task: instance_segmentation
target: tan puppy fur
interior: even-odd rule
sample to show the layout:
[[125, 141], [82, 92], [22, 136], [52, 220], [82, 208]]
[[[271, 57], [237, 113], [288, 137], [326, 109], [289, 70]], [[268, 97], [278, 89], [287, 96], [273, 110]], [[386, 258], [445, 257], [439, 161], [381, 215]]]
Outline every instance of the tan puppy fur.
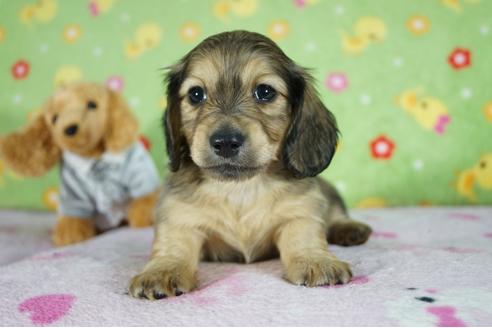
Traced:
[[[365, 243], [372, 230], [366, 225], [349, 219], [342, 200], [334, 188], [315, 176], [328, 166], [335, 150], [338, 132], [335, 119], [318, 98], [308, 74], [293, 62], [270, 40], [259, 34], [240, 31], [219, 34], [206, 39], [172, 68], [168, 76], [168, 106], [164, 122], [171, 173], [168, 177], [163, 198], [158, 210], [156, 232], [151, 259], [140, 274], [130, 281], [129, 293], [134, 297], [157, 299], [189, 292], [198, 285], [196, 274], [199, 260], [251, 262], [280, 256], [285, 272], [285, 278], [295, 284], [311, 286], [329, 284], [348, 283], [352, 275], [349, 265], [337, 259], [328, 249], [328, 240], [341, 245], [353, 245]], [[266, 84], [275, 96], [268, 98], [258, 96]], [[198, 103], [191, 95], [201, 89], [204, 95]]]

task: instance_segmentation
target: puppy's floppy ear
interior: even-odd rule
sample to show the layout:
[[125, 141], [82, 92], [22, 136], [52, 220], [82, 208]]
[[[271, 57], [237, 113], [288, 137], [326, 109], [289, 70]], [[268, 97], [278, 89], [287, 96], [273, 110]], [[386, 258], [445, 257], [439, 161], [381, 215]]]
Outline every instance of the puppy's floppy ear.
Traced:
[[121, 95], [113, 90], [107, 89], [108, 95], [108, 114], [107, 129], [104, 141], [105, 147], [107, 151], [116, 153], [121, 151], [128, 147], [136, 141], [138, 136], [138, 122], [125, 101]]
[[312, 77], [299, 67], [296, 67], [290, 70], [288, 80], [289, 96], [292, 109], [292, 113], [291, 124], [287, 131], [282, 152], [282, 160], [285, 167], [297, 178], [312, 177], [317, 175], [325, 169], [330, 163], [335, 151], [338, 139], [338, 130], [335, 118], [331, 112], [324, 106], [314, 88]]
[[22, 175], [31, 176], [39, 176], [43, 174], [55, 165], [59, 161], [61, 154], [60, 148], [55, 143], [52, 136], [51, 130], [46, 121], [45, 114], [39, 114], [21, 131], [13, 133], [4, 137], [0, 137], [0, 157], [11, 170]]
[[166, 141], [166, 146], [170, 169], [172, 172], [176, 172], [180, 167], [182, 162], [189, 154], [189, 148], [181, 129], [181, 116], [180, 103], [181, 101], [179, 93], [180, 86], [184, 79], [185, 69], [184, 61], [183, 61], [170, 68], [166, 78], [167, 86], [167, 107], [163, 118], [163, 122]]

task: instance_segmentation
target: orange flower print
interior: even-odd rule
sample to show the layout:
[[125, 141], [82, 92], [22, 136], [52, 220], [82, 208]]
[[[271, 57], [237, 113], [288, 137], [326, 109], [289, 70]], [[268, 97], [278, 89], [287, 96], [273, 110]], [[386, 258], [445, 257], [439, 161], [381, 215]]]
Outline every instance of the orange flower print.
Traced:
[[70, 25], [66, 25], [63, 31], [62, 35], [64, 39], [67, 43], [75, 43], [81, 36], [82, 32], [80, 26], [75, 24], [68, 24]]
[[268, 35], [274, 40], [279, 40], [283, 39], [288, 35], [289, 31], [289, 25], [287, 21], [285, 20], [276, 20], [271, 22], [268, 28]]
[[180, 35], [181, 39], [185, 42], [191, 42], [195, 41], [200, 34], [201, 32], [200, 28], [196, 23], [190, 22], [186, 22], [188, 23], [183, 24], [180, 29]]
[[413, 35], [418, 36], [422, 35], [428, 32], [430, 28], [430, 22], [428, 18], [428, 17], [420, 15], [414, 15], [409, 18], [406, 23], [407, 28]]

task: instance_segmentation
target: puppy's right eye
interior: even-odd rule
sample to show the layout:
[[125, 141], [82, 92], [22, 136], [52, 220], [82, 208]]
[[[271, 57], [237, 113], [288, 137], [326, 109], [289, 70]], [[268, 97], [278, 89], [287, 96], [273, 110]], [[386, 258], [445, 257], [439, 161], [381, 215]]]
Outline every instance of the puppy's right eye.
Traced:
[[58, 115], [55, 114], [52, 118], [52, 124], [55, 124], [58, 118]]
[[188, 97], [190, 101], [191, 104], [196, 105], [200, 104], [201, 103], [206, 99], [206, 95], [204, 89], [198, 86], [193, 86], [195, 87], [190, 88], [188, 92]]

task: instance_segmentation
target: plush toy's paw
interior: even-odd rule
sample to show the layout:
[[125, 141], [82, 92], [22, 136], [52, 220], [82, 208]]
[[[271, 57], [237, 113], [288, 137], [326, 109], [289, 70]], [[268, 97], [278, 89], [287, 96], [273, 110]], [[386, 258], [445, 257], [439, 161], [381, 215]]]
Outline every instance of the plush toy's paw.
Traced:
[[131, 280], [129, 288], [129, 294], [134, 297], [139, 298], [143, 298], [151, 300], [156, 300], [173, 296], [179, 296], [194, 289], [197, 283], [195, 273], [186, 267], [179, 267], [179, 266], [172, 269], [155, 269], [146, 271], [136, 276]]
[[349, 264], [341, 261], [327, 254], [323, 255], [317, 255], [311, 256], [309, 255], [296, 257], [290, 261], [286, 268], [285, 278], [294, 284], [307, 286], [311, 287], [323, 285], [327, 285], [344, 284], [349, 282], [352, 276]]
[[351, 220], [346, 220], [342, 221], [338, 221], [334, 223], [330, 226], [328, 236], [328, 243], [333, 244], [344, 246], [348, 246], [359, 245], [365, 243], [369, 238], [373, 230], [367, 225], [363, 223]]
[[72, 217], [62, 216], [58, 220], [53, 232], [52, 239], [53, 243], [57, 246], [63, 246], [76, 243], [81, 242], [95, 236], [96, 232], [95, 226], [91, 219], [84, 219]]
[[128, 219], [130, 227], [135, 228], [140, 228], [150, 226], [154, 223], [154, 216], [155, 208], [158, 196], [157, 191], [148, 195], [132, 200], [129, 206], [128, 213]]

